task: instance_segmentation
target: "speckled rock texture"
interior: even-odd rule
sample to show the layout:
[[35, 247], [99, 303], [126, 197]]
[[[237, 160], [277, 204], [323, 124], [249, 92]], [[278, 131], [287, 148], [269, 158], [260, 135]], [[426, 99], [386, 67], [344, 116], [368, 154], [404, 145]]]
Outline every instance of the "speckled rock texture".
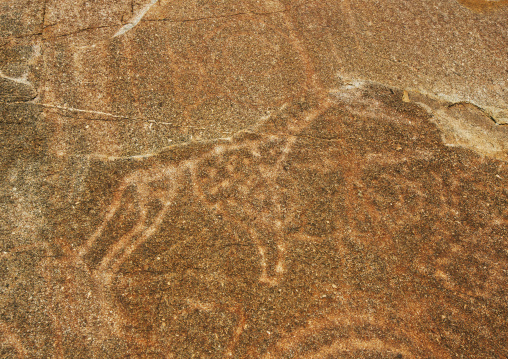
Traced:
[[291, 0], [75, 0], [0, 0], [0, 358], [508, 358], [508, 1], [466, 0]]

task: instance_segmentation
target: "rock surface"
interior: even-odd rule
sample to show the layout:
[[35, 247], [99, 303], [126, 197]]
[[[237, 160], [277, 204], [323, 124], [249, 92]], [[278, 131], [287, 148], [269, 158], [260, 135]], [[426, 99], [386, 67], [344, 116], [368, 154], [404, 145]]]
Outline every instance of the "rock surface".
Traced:
[[238, 1], [154, 0], [110, 1], [0, 0], [0, 337], [0, 358], [508, 358], [508, 32], [508, 0], [381, 1], [353, 0]]

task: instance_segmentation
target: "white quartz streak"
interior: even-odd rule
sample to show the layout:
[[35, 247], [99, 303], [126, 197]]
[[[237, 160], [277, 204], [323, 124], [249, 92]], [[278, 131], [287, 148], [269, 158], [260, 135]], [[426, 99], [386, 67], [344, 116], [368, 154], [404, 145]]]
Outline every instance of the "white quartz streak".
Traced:
[[23, 74], [21, 77], [12, 77], [5, 75], [1, 70], [0, 73], [0, 78], [2, 78], [18, 83], [31, 86], [31, 84], [28, 80], [28, 73]]
[[113, 38], [124, 34], [136, 26], [139, 22], [145, 15], [150, 9], [158, 0], [150, 0], [150, 2], [144, 6], [136, 13], [133, 16], [126, 25], [122, 26], [114, 35]]

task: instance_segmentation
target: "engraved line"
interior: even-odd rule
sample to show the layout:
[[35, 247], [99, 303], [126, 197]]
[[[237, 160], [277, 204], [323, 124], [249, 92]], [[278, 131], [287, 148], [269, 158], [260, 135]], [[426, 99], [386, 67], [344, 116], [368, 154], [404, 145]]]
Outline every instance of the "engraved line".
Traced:
[[147, 241], [159, 228], [163, 221], [166, 214], [170, 207], [170, 205], [166, 203], [156, 217], [153, 222], [134, 243], [128, 246], [127, 248], [117, 261], [112, 265], [110, 271], [112, 274], [116, 274], [124, 262], [132, 253], [136, 249], [141, 245]]

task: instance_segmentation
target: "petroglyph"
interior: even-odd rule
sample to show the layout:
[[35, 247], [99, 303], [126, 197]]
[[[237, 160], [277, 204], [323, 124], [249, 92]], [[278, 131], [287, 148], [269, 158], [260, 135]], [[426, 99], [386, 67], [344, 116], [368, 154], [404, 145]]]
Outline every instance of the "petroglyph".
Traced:
[[[508, 201], [504, 114], [502, 15], [507, 10], [499, 5], [475, 15], [453, 0], [431, 7], [418, 3], [370, 3], [366, 1], [165, 1], [99, 2], [47, 2], [37, 23], [44, 27], [32, 38], [8, 33], [1, 55], [12, 60], [0, 73], [9, 100], [1, 110], [9, 121], [2, 124], [3, 166], [9, 170], [0, 186], [0, 262], [0, 357], [159, 358], [201, 358], [456, 357], [506, 357]], [[488, 1], [461, 1], [488, 6]]]
[[[130, 341], [140, 348], [157, 348], [168, 353], [168, 347], [175, 346], [174, 356], [183, 355], [185, 339], [165, 331], [178, 329], [193, 339], [199, 335], [190, 333], [211, 318], [224, 318], [220, 327], [204, 330], [205, 337], [216, 335], [222, 357], [238, 357], [237, 347], [255, 357], [282, 358], [288, 353], [299, 353], [305, 357], [318, 358], [347, 353], [368, 353], [387, 356], [419, 357], [425, 351], [446, 358], [448, 352], [430, 336], [407, 329], [393, 329], [395, 321], [412, 321], [406, 317], [395, 319], [387, 317], [381, 303], [376, 315], [370, 308], [354, 308], [354, 303], [368, 303], [375, 291], [362, 294], [356, 289], [383, 277], [383, 266], [392, 265], [422, 278], [428, 277], [462, 296], [493, 300], [506, 279], [495, 253], [481, 248], [483, 256], [474, 260], [475, 265], [490, 268], [482, 287], [472, 291], [461, 283], [476, 283], [475, 269], [453, 272], [453, 263], [471, 250], [480, 237], [500, 238], [496, 228], [505, 225], [508, 213], [493, 203], [489, 214], [478, 209], [466, 214], [458, 196], [466, 185], [471, 196], [481, 184], [462, 166], [453, 183], [434, 166], [448, 166], [447, 161], [438, 158], [445, 148], [418, 141], [431, 127], [426, 112], [401, 100], [399, 94], [385, 89], [386, 94], [415, 113], [385, 105], [390, 102], [379, 88], [363, 83], [331, 91], [326, 96], [305, 98], [282, 107], [250, 128], [220, 140], [174, 146], [149, 157], [112, 159], [104, 162], [122, 168], [135, 167], [113, 182], [114, 187], [101, 206], [94, 228], [83, 242], [74, 237], [72, 247], [62, 238], [59, 245], [66, 255], [59, 260], [47, 260], [48, 283], [63, 277], [80, 285], [60, 284], [59, 294], [54, 295], [56, 303], [73, 298], [69, 316], [75, 320], [64, 324], [54, 315], [59, 330], [84, 331], [76, 324], [85, 317], [88, 323], [85, 332], [99, 343], [112, 336]], [[268, 327], [264, 334], [270, 344], [262, 353], [247, 345], [253, 319], [241, 298], [194, 292], [177, 293], [174, 299], [162, 289], [146, 297], [147, 304], [134, 304], [144, 299], [132, 291], [154, 280], [168, 290], [179, 285], [169, 269], [186, 250], [214, 244], [209, 231], [216, 225], [221, 236], [230, 238], [222, 248], [232, 247], [245, 248], [250, 255], [234, 262], [233, 271], [248, 265], [254, 295], [286, 289], [300, 265], [294, 259], [295, 248], [331, 243], [331, 252], [343, 272], [338, 282], [317, 299], [339, 304], [343, 312], [333, 306], [327, 315], [310, 319], [307, 324], [272, 337], [273, 328]], [[471, 221], [483, 221], [485, 228], [483, 233], [467, 234], [456, 245], [454, 254], [435, 258], [436, 246], [451, 235], [442, 221], [457, 221], [467, 217]], [[222, 269], [200, 269], [197, 258], [194, 266], [183, 270], [188, 280], [208, 288], [237, 288], [243, 284]], [[155, 317], [162, 316], [159, 327], [141, 336], [142, 321], [135, 305], [148, 306]], [[426, 226], [429, 221], [433, 225], [421, 243], [408, 231]], [[431, 311], [430, 302], [410, 303], [406, 313]], [[139, 264], [149, 247], [156, 251], [152, 260]], [[358, 257], [359, 252], [377, 253], [368, 263]], [[409, 264], [399, 263], [398, 256], [411, 259]], [[199, 225], [208, 216], [214, 224]], [[201, 213], [187, 219], [186, 211]], [[385, 147], [377, 148], [372, 136]], [[173, 300], [182, 301], [178, 306], [170, 306]], [[165, 316], [162, 306], [174, 314]], [[302, 267], [317, 265], [311, 261]], [[158, 248], [164, 242], [164, 252]], [[325, 340], [332, 333], [333, 340]]]
[[[230, 139], [222, 141], [200, 157], [187, 160], [175, 166], [162, 164], [153, 166], [148, 170], [139, 170], [125, 177], [120, 184], [101, 224], [79, 251], [79, 258], [84, 258], [103, 234], [105, 229], [118, 212], [127, 189], [134, 188], [135, 194], [133, 201], [137, 207], [138, 218], [132, 229], [115, 243], [101, 261], [96, 270], [99, 275], [104, 278], [106, 284], [110, 285], [121, 266], [133, 251], [149, 239], [159, 228], [166, 213], [172, 205], [181, 183], [187, 175], [191, 175], [193, 191], [200, 201], [219, 215], [224, 215], [232, 223], [244, 227], [258, 247], [261, 271], [260, 281], [273, 285], [277, 284], [284, 272], [284, 229], [291, 218], [291, 210], [284, 207], [282, 190], [277, 183], [283, 171], [283, 167], [299, 133], [330, 106], [330, 102], [326, 101], [316, 109], [312, 109], [304, 116], [303, 120], [290, 124], [287, 138], [276, 134], [268, 135], [252, 133], [249, 140], [249, 132], [242, 132]], [[268, 274], [269, 265], [266, 258], [266, 246], [261, 243], [262, 231], [268, 231], [270, 237], [274, 238], [279, 253], [274, 275]], [[162, 207], [154, 218], [148, 219], [149, 203], [155, 200], [159, 201]], [[248, 224], [243, 223], [248, 218]]]
[[[360, 357], [375, 356], [393, 358], [419, 358], [419, 347], [424, 347], [428, 350], [427, 354], [431, 353], [439, 357], [448, 357], [444, 352], [429, 348], [429, 343], [419, 343], [418, 338], [408, 338], [397, 329], [392, 330], [382, 325], [387, 325], [387, 318], [378, 318], [374, 315], [360, 314], [352, 315], [349, 311], [347, 315], [335, 314], [322, 318], [317, 318], [308, 322], [306, 326], [294, 332], [288, 333], [287, 337], [281, 338], [262, 358], [267, 359], [283, 358], [289, 355], [296, 355], [300, 357], [314, 359], [346, 356], [347, 357]], [[327, 340], [327, 345], [315, 345], [334, 332], [337, 333], [333, 341]], [[390, 339], [381, 339], [377, 336], [385, 331], [390, 331]], [[357, 328], [356, 332], [348, 328]]]

